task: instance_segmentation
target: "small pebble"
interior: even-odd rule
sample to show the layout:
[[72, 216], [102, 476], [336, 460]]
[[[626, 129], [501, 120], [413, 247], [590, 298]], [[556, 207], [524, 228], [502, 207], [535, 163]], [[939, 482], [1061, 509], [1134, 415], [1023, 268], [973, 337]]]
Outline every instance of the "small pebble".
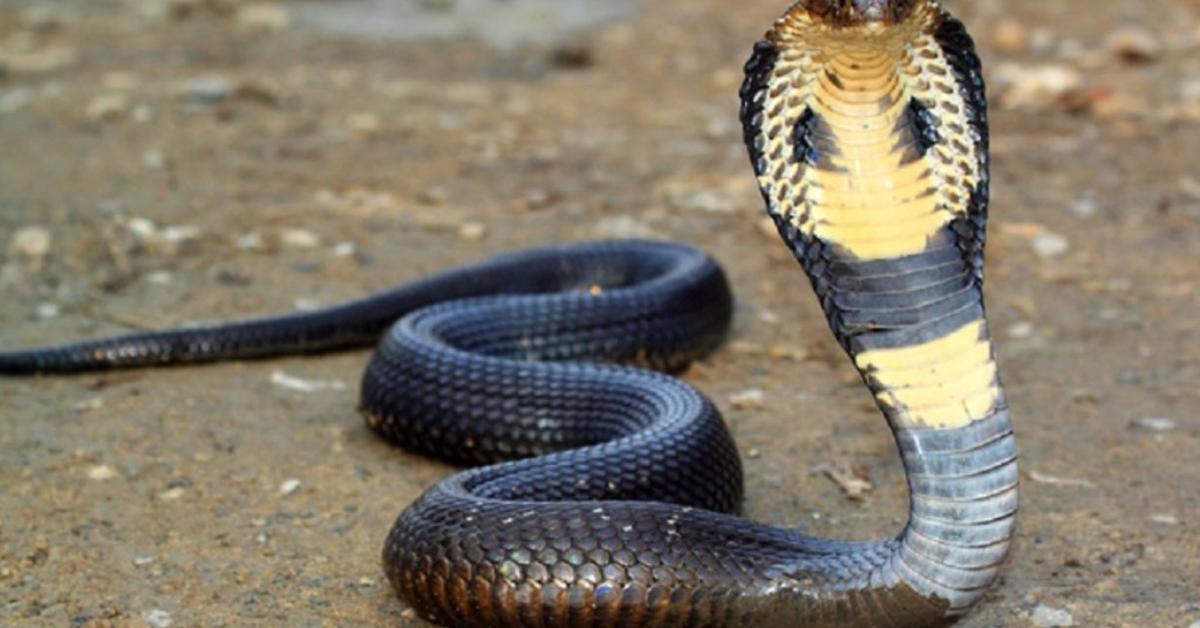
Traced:
[[[1179, 91], [1180, 99], [1186, 103], [1191, 104], [1200, 104], [1200, 76], [1194, 76], [1179, 81]], [[0, 106], [1, 111], [3, 106]]]
[[528, 192], [525, 196], [524, 202], [528, 209], [535, 210], [543, 209], [550, 206], [557, 198], [555, 194], [547, 189], [537, 188]]
[[238, 249], [246, 251], [255, 251], [264, 250], [266, 246], [265, 240], [261, 233], [252, 231], [238, 236], [235, 241], [235, 245]]
[[1175, 430], [1177, 426], [1176, 422], [1168, 418], [1156, 417], [1146, 417], [1138, 419], [1134, 423], [1135, 427], [1148, 431], [1164, 433]]
[[346, 241], [337, 244], [330, 249], [330, 256], [334, 258], [346, 258], [358, 255], [359, 250], [356, 244]]
[[487, 226], [482, 222], [471, 221], [460, 226], [458, 230], [458, 236], [465, 241], [476, 242], [485, 238], [488, 232]]
[[57, 304], [46, 302], [38, 305], [35, 311], [36, 317], [40, 319], [45, 320], [56, 318], [61, 315], [61, 309]]
[[167, 611], [159, 609], [154, 609], [144, 613], [143, 618], [148, 625], [152, 628], [167, 628], [172, 625], [172, 616]]
[[312, 393], [327, 390], [345, 390], [345, 383], [339, 380], [328, 380], [306, 379], [290, 375], [281, 371], [274, 371], [270, 377], [271, 383], [281, 388], [306, 393]]
[[1034, 329], [1033, 323], [1025, 322], [1020, 322], [1010, 326], [1007, 331], [1008, 338], [1019, 339], [1025, 339], [1032, 336]]
[[1190, 176], [1184, 176], [1179, 179], [1178, 186], [1180, 191], [1195, 200], [1200, 200], [1200, 180]]
[[758, 316], [759, 320], [764, 323], [774, 325], [780, 323], [780, 317], [771, 310], [764, 309], [759, 311]]
[[12, 254], [21, 256], [35, 262], [40, 262], [48, 255], [51, 245], [51, 235], [48, 229], [37, 226], [20, 227], [12, 236], [9, 245], [9, 249]]
[[117, 120], [127, 114], [130, 106], [128, 97], [120, 93], [106, 93], [95, 96], [88, 104], [85, 109], [86, 118], [94, 122], [100, 122]]
[[130, 232], [142, 239], [153, 237], [157, 232], [157, 228], [151, 220], [141, 217], [136, 217], [128, 221], [126, 225]]
[[193, 79], [186, 82], [181, 89], [182, 96], [186, 101], [203, 105], [213, 105], [218, 104], [228, 99], [234, 91], [234, 83], [225, 77], [219, 76], [208, 76]]
[[276, 32], [286, 30], [290, 23], [290, 18], [285, 8], [278, 4], [266, 2], [255, 2], [244, 5], [238, 9], [235, 20], [239, 27], [249, 30], [261, 32]]
[[729, 400], [732, 405], [736, 408], [761, 408], [765, 401], [765, 393], [762, 389], [756, 388], [750, 388], [730, 395]]
[[1049, 63], [1037, 65], [1026, 65], [1014, 63], [1000, 63], [995, 70], [996, 81], [1001, 93], [998, 101], [1007, 108], [1025, 108], [1044, 109], [1056, 106], [1065, 99], [1082, 92], [1085, 82], [1084, 75], [1077, 69], [1069, 65], [1058, 63]]
[[33, 91], [27, 88], [16, 88], [0, 95], [0, 113], [9, 113], [17, 111], [27, 105], [33, 99]]
[[284, 496], [293, 495], [301, 486], [301, 480], [294, 478], [289, 478], [282, 483], [279, 490], [279, 493]]
[[1095, 486], [1093, 482], [1085, 479], [1069, 478], [1056, 476], [1033, 470], [1030, 474], [1030, 479], [1037, 483], [1067, 487], [1088, 488], [1092, 488]]
[[378, 115], [371, 113], [355, 113], [348, 116], [346, 122], [348, 128], [353, 132], [365, 135], [369, 135], [378, 131], [382, 125], [382, 121]]
[[173, 275], [168, 271], [160, 270], [151, 272], [145, 275], [145, 281], [153, 285], [164, 286], [170, 286], [174, 282]]
[[1065, 610], [1052, 608], [1040, 603], [1034, 611], [1031, 617], [1032, 623], [1036, 626], [1044, 628], [1067, 627], [1076, 626], [1075, 621], [1072, 615]]
[[319, 246], [321, 241], [319, 235], [311, 231], [297, 228], [288, 228], [281, 231], [281, 240], [283, 244], [296, 248], [314, 248]]
[[105, 404], [103, 398], [97, 397], [81, 400], [71, 405], [73, 409], [78, 412], [87, 412], [97, 410], [103, 408]]
[[159, 235], [165, 241], [172, 244], [177, 244], [197, 239], [201, 234], [201, 228], [190, 225], [173, 225], [162, 229]]
[[99, 465], [90, 468], [87, 474], [89, 479], [97, 481], [103, 481], [112, 479], [117, 477], [117, 471], [106, 465]]
[[597, 222], [593, 229], [596, 236], [607, 238], [646, 238], [653, 237], [655, 233], [653, 228], [629, 214], [622, 214], [603, 218]]
[[1095, 199], [1089, 195], [1085, 195], [1078, 198], [1075, 202], [1068, 206], [1067, 211], [1074, 216], [1082, 218], [1086, 218], [1094, 216], [1098, 210], [1098, 205]]
[[155, 170], [163, 169], [166, 165], [166, 159], [162, 152], [157, 150], [146, 150], [142, 156], [142, 164], [145, 168]]
[[808, 358], [809, 354], [807, 350], [801, 347], [777, 346], [771, 346], [767, 352], [770, 357], [777, 360], [788, 360], [798, 362], [804, 361]]
[[680, 189], [671, 194], [668, 200], [671, 205], [679, 209], [716, 213], [730, 213], [736, 211], [737, 206], [729, 200], [709, 190], [701, 189]]
[[184, 487], [174, 487], [161, 492], [158, 494], [158, 498], [162, 501], [176, 501], [183, 497], [186, 491]]
[[1032, 245], [1034, 252], [1040, 257], [1047, 258], [1061, 257], [1070, 251], [1070, 244], [1066, 237], [1050, 231], [1045, 231], [1034, 237], [1032, 241]]

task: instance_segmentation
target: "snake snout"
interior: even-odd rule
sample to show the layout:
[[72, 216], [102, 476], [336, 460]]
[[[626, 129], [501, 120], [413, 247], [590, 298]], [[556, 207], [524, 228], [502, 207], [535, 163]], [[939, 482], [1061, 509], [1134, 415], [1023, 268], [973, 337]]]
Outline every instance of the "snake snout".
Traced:
[[800, 0], [795, 6], [807, 12], [812, 18], [829, 25], [842, 28], [869, 25], [884, 25], [902, 22], [914, 12], [915, 7], [928, 1], [926, 0]]
[[869, 21], [881, 21], [887, 16], [888, 10], [889, 0], [853, 0], [854, 8], [862, 20]]

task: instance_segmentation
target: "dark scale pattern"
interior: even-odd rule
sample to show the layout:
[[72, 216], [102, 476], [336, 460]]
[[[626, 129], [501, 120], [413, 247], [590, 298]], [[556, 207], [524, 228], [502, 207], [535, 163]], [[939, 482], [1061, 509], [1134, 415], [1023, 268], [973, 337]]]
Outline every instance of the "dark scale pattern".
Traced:
[[[136, 367], [202, 363], [233, 359], [253, 359], [287, 355], [327, 352], [374, 345], [392, 324], [415, 309], [448, 301], [486, 295], [579, 292], [643, 284], [642, 293], [655, 293], [664, 282], [676, 288], [656, 298], [676, 300], [668, 304], [674, 313], [686, 312], [709, 299], [715, 304], [690, 315], [718, 319], [728, 316], [728, 297], [713, 296], [729, 290], [719, 268], [696, 251], [680, 246], [643, 242], [617, 242], [532, 250], [499, 256], [484, 263], [445, 272], [347, 303], [316, 311], [280, 315], [242, 321], [144, 333], [24, 350], [0, 351], [0, 374], [69, 373]], [[707, 337], [696, 343], [700, 353], [719, 339]], [[660, 352], [664, 358], [679, 358]]]
[[[911, 627], [944, 625], [977, 601], [1007, 555], [1017, 508], [1016, 448], [1002, 392], [989, 415], [949, 429], [903, 426], [885, 409], [905, 465], [912, 500], [909, 523], [896, 537], [862, 544], [818, 539], [734, 517], [742, 492], [742, 471], [732, 439], [714, 406], [691, 387], [667, 376], [605, 362], [678, 370], [718, 345], [728, 327], [733, 306], [725, 276], [712, 260], [691, 248], [650, 242], [617, 242], [524, 251], [448, 272], [327, 310], [0, 353], [0, 374], [66, 372], [318, 352], [381, 342], [363, 377], [361, 405], [370, 427], [391, 442], [457, 462], [487, 465], [455, 474], [432, 487], [398, 518], [383, 548], [384, 569], [397, 592], [424, 616], [447, 626], [572, 628], [705, 627]], [[808, 275], [832, 329], [847, 353], [920, 344], [984, 316], [981, 288], [987, 204], [986, 103], [979, 64], [964, 28], [928, 0], [893, 3], [896, 16], [937, 12], [932, 24], [971, 117], [983, 174], [965, 215], [938, 232], [920, 254], [867, 262], [798, 231], [774, 211], [780, 233]], [[741, 119], [755, 172], [765, 174], [763, 97], [781, 51], [767, 41], [756, 44], [742, 89]], [[793, 129], [793, 158], [820, 167], [822, 155], [838, 149], [817, 116], [806, 116]], [[937, 138], [936, 124], [918, 102], [906, 117], [925, 151]], [[793, 5], [794, 12], [833, 5], [810, 1]], [[864, 371], [864, 381], [877, 392], [884, 384]]]
[[[810, 108], [806, 108], [796, 123], [793, 133], [793, 151], [795, 160], [810, 165], [816, 165], [825, 155], [818, 150], [818, 141], [817, 133], [820, 128], [820, 119]], [[831, 140], [825, 140], [828, 144]]]
[[740, 89], [740, 120], [743, 126], [743, 139], [750, 153], [750, 158], [756, 174], [761, 175], [767, 171], [767, 165], [763, 158], [764, 148], [764, 139], [761, 132], [763, 126], [765, 113], [763, 109], [767, 85], [778, 58], [778, 50], [771, 41], [761, 40], [755, 44], [753, 53], [744, 66], [745, 78]]
[[941, 22], [934, 35], [942, 50], [955, 77], [963, 103], [969, 114], [971, 133], [976, 142], [975, 156], [980, 166], [981, 178], [969, 201], [966, 215], [958, 218], [952, 223], [951, 228], [958, 237], [958, 243], [966, 259], [979, 279], [983, 279], [983, 261], [989, 198], [989, 133], [987, 111], [986, 85], [983, 79], [981, 62], [974, 49], [974, 42], [961, 21], [947, 15]]
[[912, 99], [899, 123], [907, 124], [911, 130], [911, 134], [906, 134], [915, 144], [916, 149], [915, 153], [916, 157], [924, 156], [928, 149], [942, 141], [941, 135], [938, 129], [939, 123], [938, 119], [925, 104], [915, 99]]

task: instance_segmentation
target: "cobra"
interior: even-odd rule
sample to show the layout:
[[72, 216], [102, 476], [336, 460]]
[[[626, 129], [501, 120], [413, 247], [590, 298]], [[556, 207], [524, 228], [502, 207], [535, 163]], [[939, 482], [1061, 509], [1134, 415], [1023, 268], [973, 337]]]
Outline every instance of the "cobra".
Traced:
[[712, 403], [680, 380], [627, 364], [677, 371], [718, 346], [731, 320], [731, 296], [724, 274], [710, 258], [688, 247], [650, 242], [597, 243], [527, 251], [460, 268], [327, 310], [1, 353], [0, 372], [15, 374], [65, 372], [326, 351], [380, 342], [363, 378], [361, 404], [370, 428], [396, 444], [476, 467], [437, 483], [399, 516], [383, 547], [384, 570], [399, 595], [428, 619], [447, 626], [632, 627], [673, 626], [929, 626], [945, 624], [966, 612], [992, 583], [1009, 550], [1017, 508], [1017, 460], [1011, 425], [989, 337], [981, 289], [988, 194], [988, 140], [984, 86], [973, 44], [962, 24], [932, 0], [802, 0], [792, 5], [754, 49], [741, 93], [745, 139], [768, 212], [811, 281], [833, 333], [860, 372], [897, 441], [910, 488], [910, 520], [897, 535], [874, 543], [826, 540], [737, 518], [743, 476], [733, 440]]

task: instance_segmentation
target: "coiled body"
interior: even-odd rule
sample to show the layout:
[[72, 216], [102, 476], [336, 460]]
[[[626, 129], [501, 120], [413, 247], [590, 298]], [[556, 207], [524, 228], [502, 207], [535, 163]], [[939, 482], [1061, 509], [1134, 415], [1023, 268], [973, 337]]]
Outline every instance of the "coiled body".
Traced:
[[371, 428], [396, 444], [476, 467], [439, 482], [400, 516], [383, 546], [383, 567], [397, 592], [425, 617], [446, 626], [653, 627], [931, 626], [947, 623], [966, 611], [992, 582], [1008, 551], [1017, 509], [1016, 449], [984, 317], [982, 258], [988, 193], [986, 105], [977, 61], [963, 27], [931, 0], [806, 0], [796, 3], [754, 51], [741, 96], [746, 141], [770, 215], [811, 280], [833, 331], [860, 371], [895, 435], [910, 483], [910, 521], [897, 536], [866, 544], [817, 539], [735, 517], [743, 485], [737, 451], [715, 407], [694, 389], [668, 376], [604, 361], [676, 370], [718, 345], [729, 324], [732, 298], [725, 277], [713, 260], [688, 247], [648, 242], [597, 243], [513, 254], [439, 275], [329, 310], [0, 354], [0, 373], [64, 372], [333, 350], [382, 340], [363, 377], [361, 406]]

